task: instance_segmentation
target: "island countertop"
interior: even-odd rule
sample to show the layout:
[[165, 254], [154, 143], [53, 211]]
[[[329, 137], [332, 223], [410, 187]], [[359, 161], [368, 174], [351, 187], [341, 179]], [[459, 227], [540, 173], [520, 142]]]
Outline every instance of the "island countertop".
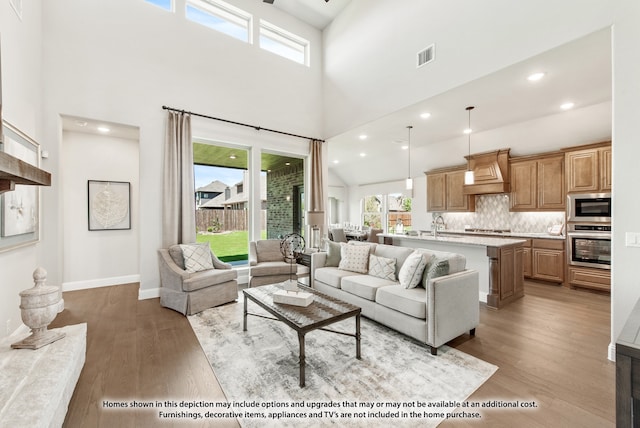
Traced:
[[524, 244], [527, 240], [502, 237], [478, 236], [457, 235], [453, 236], [445, 235], [439, 235], [435, 237], [431, 235], [419, 235], [415, 236], [403, 234], [379, 234], [384, 238], [421, 241], [427, 241], [445, 243], [456, 245], [468, 245], [488, 247], [497, 247], [497, 248], [510, 246], [518, 244]]

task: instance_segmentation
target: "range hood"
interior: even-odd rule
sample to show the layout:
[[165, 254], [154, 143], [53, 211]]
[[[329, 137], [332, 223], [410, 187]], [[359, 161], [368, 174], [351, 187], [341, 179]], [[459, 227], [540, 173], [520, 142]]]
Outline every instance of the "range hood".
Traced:
[[463, 193], [469, 195], [494, 194], [506, 193], [510, 192], [509, 155], [509, 148], [489, 152], [474, 154], [470, 156], [465, 156], [475, 177], [474, 184], [470, 185], [464, 185], [463, 189]]

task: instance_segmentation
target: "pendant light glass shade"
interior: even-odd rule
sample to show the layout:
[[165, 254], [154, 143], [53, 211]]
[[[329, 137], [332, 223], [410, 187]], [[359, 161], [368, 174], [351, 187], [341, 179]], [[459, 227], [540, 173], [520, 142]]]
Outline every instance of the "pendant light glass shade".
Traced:
[[470, 147], [470, 143], [472, 130], [471, 125], [471, 110], [474, 109], [474, 106], [470, 106], [465, 109], [468, 111], [468, 159], [467, 157], [468, 163], [468, 167], [464, 177], [464, 185], [471, 185], [475, 183], [474, 171], [471, 168], [470, 161], [471, 163]]
[[410, 146], [411, 140], [410, 141], [411, 135], [411, 131], [412, 127], [410, 124], [408, 127], [407, 125], [408, 133], [408, 175], [406, 181], [406, 189], [408, 190], [412, 190], [413, 188], [413, 181], [411, 177], [410, 167], [411, 159], [411, 144]]

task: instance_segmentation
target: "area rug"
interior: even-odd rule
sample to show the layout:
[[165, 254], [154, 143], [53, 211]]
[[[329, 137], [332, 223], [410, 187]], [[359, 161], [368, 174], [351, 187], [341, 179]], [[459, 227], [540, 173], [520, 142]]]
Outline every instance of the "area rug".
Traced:
[[[298, 341], [297, 334], [282, 322], [249, 316], [247, 332], [243, 332], [243, 300], [241, 294], [238, 302], [207, 310], [187, 317], [232, 407], [227, 411], [237, 418], [243, 427], [388, 426], [436, 426], [447, 417], [465, 417], [460, 408], [455, 415], [449, 415], [497, 370], [496, 366], [446, 346], [439, 347], [438, 356], [432, 356], [428, 347], [366, 318], [362, 317], [362, 360], [356, 359], [355, 338], [317, 330], [306, 335], [306, 387], [299, 388]], [[353, 333], [356, 321], [351, 318], [332, 325], [332, 329]], [[249, 312], [268, 314], [249, 301]], [[224, 414], [220, 408], [214, 408], [218, 415]]]

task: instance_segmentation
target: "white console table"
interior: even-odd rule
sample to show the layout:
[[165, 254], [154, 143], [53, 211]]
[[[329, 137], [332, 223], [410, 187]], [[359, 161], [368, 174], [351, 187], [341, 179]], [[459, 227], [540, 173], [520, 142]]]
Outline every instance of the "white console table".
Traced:
[[24, 338], [14, 335], [0, 339], [0, 427], [62, 427], [68, 406], [85, 361], [87, 324], [83, 323], [51, 330], [61, 330], [67, 334], [64, 338], [36, 350], [26, 349], [11, 349], [10, 344]]

